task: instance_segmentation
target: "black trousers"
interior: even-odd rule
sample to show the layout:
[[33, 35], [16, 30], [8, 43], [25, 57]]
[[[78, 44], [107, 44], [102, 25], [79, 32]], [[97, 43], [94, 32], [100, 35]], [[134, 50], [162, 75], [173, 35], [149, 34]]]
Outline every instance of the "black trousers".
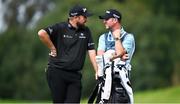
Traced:
[[53, 102], [54, 103], [80, 103], [81, 93], [82, 86], [81, 81], [81, 77], [82, 77], [81, 73], [77, 72], [67, 71], [64, 70], [66, 69], [59, 69], [49, 66], [46, 72], [47, 77], [47, 81], [52, 94]]

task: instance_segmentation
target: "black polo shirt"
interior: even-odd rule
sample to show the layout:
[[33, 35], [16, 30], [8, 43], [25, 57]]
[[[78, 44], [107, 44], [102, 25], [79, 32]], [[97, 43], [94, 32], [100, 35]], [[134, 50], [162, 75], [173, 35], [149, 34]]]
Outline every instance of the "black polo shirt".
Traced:
[[52, 26], [50, 26], [44, 29], [49, 35], [51, 40], [55, 46], [57, 50], [57, 57], [54, 57], [50, 56], [49, 59], [49, 65], [55, 67], [59, 69], [66, 70], [72, 70], [77, 71], [81, 70], [84, 64], [85, 59], [87, 50], [91, 50], [95, 49], [94, 47], [94, 43], [89, 28], [85, 26], [77, 29], [73, 27], [67, 22], [61, 22], [63, 23], [58, 23]]

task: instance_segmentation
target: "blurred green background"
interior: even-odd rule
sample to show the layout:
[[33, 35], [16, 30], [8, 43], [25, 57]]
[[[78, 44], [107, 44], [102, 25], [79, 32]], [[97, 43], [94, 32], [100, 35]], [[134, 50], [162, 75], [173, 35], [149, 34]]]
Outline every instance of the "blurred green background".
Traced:
[[[177, 45], [180, 44], [180, 0], [38, 0], [40, 1], [32, 0], [11, 0], [13, 1], [0, 0], [0, 7], [2, 12], [0, 14], [0, 81], [0, 102], [35, 102], [51, 102], [51, 96], [46, 81], [45, 70], [47, 63], [49, 50], [41, 43], [37, 34], [38, 30], [58, 22], [67, 21], [69, 9], [76, 4], [80, 4], [86, 6], [90, 11], [94, 13], [94, 16], [90, 17], [87, 24], [91, 30], [96, 47], [97, 48], [98, 39], [101, 34], [106, 31], [102, 21], [98, 19], [98, 15], [102, 14], [106, 9], [113, 8], [119, 10], [122, 14], [122, 22], [123, 26], [126, 31], [134, 34], [136, 42], [136, 50], [132, 62], [131, 80], [134, 92], [136, 103], [160, 103], [165, 102], [180, 103], [179, 96], [180, 98], [180, 47]], [[83, 77], [82, 81], [83, 83], [82, 102], [86, 102], [87, 98], [91, 93], [96, 82], [94, 76], [94, 72], [87, 56], [83, 71]]]

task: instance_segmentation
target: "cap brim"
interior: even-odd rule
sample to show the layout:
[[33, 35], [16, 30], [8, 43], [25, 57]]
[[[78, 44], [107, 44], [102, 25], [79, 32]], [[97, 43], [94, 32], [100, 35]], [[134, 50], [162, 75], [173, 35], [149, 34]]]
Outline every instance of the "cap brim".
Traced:
[[99, 16], [99, 19], [107, 19], [112, 18], [108, 15], [102, 15], [104, 16]]

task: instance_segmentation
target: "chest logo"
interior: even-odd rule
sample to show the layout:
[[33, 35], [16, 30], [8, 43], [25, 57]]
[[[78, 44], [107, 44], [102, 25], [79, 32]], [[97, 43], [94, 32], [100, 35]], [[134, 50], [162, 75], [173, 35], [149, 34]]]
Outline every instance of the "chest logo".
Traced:
[[64, 38], [74, 38], [70, 35], [63, 35]]
[[80, 33], [79, 38], [82, 38], [80, 39], [85, 38], [87, 37], [83, 34], [85, 33]]

